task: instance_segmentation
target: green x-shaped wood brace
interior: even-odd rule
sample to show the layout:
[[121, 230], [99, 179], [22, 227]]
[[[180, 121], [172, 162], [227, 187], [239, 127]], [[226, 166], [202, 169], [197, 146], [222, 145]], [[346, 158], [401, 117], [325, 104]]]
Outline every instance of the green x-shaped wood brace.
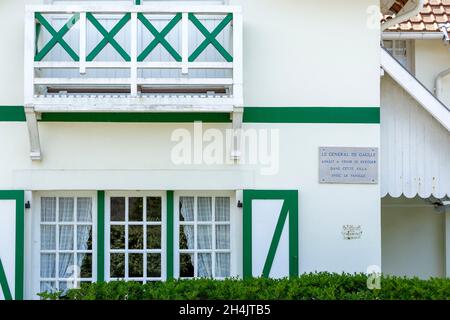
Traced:
[[182, 58], [179, 54], [169, 43], [165, 38], [169, 33], [178, 23], [182, 18], [182, 14], [180, 13], [176, 14], [174, 18], [168, 23], [164, 29], [160, 32], [156, 29], [150, 21], [145, 18], [144, 14], [138, 13], [138, 18], [142, 23], [153, 35], [154, 39], [143, 51], [138, 57], [137, 60], [140, 62], [144, 61], [147, 56], [156, 48], [158, 44], [161, 44], [177, 62], [181, 62]]
[[220, 54], [224, 57], [227, 62], [233, 62], [233, 58], [223, 46], [218, 42], [216, 38], [220, 33], [233, 19], [233, 14], [229, 13], [213, 31], [209, 32], [207, 28], [199, 21], [193, 13], [189, 13], [189, 19], [196, 27], [205, 37], [205, 39], [193, 53], [189, 56], [189, 62], [194, 62], [203, 51], [211, 44], [215, 47]]
[[52, 39], [45, 45], [41, 51], [37, 50], [37, 44], [36, 49], [35, 61], [41, 61], [53, 48], [58, 42], [61, 46], [69, 55], [74, 61], [79, 61], [79, 57], [63, 38], [64, 36], [79, 19], [80, 16], [79, 13], [75, 13], [64, 25], [61, 29], [57, 32], [45, 18], [41, 14], [36, 12], [35, 17], [46, 30], [52, 35]]
[[92, 13], [87, 13], [86, 17], [103, 36], [104, 37], [92, 51], [88, 55], [86, 58], [86, 61], [93, 61], [98, 54], [103, 50], [108, 43], [120, 54], [125, 61], [131, 61], [131, 59], [127, 52], [124, 50], [114, 38], [123, 27], [130, 21], [131, 17], [131, 13], [126, 13], [118, 23], [108, 32], [94, 16]]

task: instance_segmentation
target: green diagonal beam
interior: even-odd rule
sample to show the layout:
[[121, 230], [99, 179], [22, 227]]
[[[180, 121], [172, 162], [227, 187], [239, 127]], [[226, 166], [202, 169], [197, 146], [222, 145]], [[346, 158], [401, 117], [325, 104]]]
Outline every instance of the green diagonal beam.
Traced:
[[280, 241], [284, 226], [285, 225], [289, 209], [288, 202], [285, 198], [275, 230], [269, 250], [263, 269], [262, 277], [268, 278], [270, 274], [276, 253]]
[[1, 259], [0, 260], [0, 286], [2, 289], [5, 300], [12, 300], [12, 296], [8, 283], [6, 276]]
[[220, 54], [224, 57], [227, 62], [233, 62], [233, 58], [223, 46], [218, 42], [216, 38], [220, 33], [233, 19], [233, 13], [228, 14], [215, 29], [211, 32], [201, 23], [193, 13], [189, 13], [189, 19], [196, 27], [205, 37], [205, 39], [193, 53], [189, 56], [189, 62], [194, 62], [203, 51], [211, 44], [215, 47]]
[[61, 29], [57, 32], [47, 20], [41, 14], [37, 12], [35, 15], [36, 18], [45, 29], [52, 35], [52, 39], [46, 44], [42, 50], [35, 55], [35, 61], [40, 61], [52, 50], [55, 45], [59, 43], [62, 47], [69, 55], [74, 61], [79, 61], [79, 57], [63, 38], [64, 36], [79, 19], [80, 16], [79, 13], [75, 13], [64, 25]]
[[182, 18], [182, 14], [180, 13], [176, 14], [174, 18], [168, 23], [164, 29], [160, 32], [156, 29], [150, 21], [145, 18], [144, 14], [138, 13], [138, 18], [147, 29], [152, 33], [155, 38], [143, 51], [138, 57], [137, 60], [140, 62], [144, 61], [147, 56], [155, 49], [158, 44], [161, 44], [177, 62], [181, 62], [182, 58], [179, 54], [169, 43], [165, 38], [168, 34], [178, 23]]
[[116, 25], [108, 32], [94, 16], [92, 13], [87, 13], [86, 17], [103, 36], [104, 37], [92, 51], [88, 55], [86, 58], [86, 61], [93, 61], [98, 54], [103, 50], [108, 43], [118, 52], [125, 61], [131, 61], [131, 59], [127, 52], [120, 46], [114, 38], [117, 34], [128, 22], [131, 18], [131, 13], [126, 13]]

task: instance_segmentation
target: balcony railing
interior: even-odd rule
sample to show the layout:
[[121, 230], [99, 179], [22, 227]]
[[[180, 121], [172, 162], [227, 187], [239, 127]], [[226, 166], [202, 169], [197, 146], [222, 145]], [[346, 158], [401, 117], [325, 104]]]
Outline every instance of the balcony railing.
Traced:
[[25, 104], [39, 110], [57, 111], [67, 107], [71, 110], [108, 110], [133, 108], [137, 110], [176, 108], [206, 109], [221, 111], [243, 104], [242, 81], [242, 18], [239, 6], [169, 5], [109, 6], [69, 5], [28, 6], [26, 10], [25, 33]]

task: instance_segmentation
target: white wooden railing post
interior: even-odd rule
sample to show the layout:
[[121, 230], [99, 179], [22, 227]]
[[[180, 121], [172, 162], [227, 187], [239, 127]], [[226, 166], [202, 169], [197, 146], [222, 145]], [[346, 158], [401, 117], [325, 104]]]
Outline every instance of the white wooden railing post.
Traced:
[[189, 56], [189, 19], [188, 17], [189, 13], [187, 12], [183, 12], [182, 15], [182, 74], [188, 74], [189, 70], [188, 71], [189, 60], [188, 62]]
[[240, 107], [243, 105], [243, 22], [242, 15], [241, 11], [235, 11], [233, 19], [233, 96], [236, 102], [236, 105]]
[[80, 32], [79, 56], [79, 70], [80, 74], [85, 74], [86, 72], [86, 36], [87, 38], [86, 31], [87, 24], [86, 17], [86, 12], [80, 12], [79, 28]]
[[138, 41], [137, 36], [138, 31], [137, 28], [137, 12], [131, 12], [131, 49], [130, 55], [131, 61], [130, 68], [130, 92], [132, 97], [136, 97], [137, 95], [137, 49], [138, 51], [137, 44]]
[[36, 43], [35, 38], [35, 14], [33, 10], [27, 9], [25, 13], [25, 33], [24, 37], [25, 41], [24, 46], [24, 104], [29, 105], [33, 103], [34, 89], [34, 80], [35, 74], [34, 67], [35, 43]]

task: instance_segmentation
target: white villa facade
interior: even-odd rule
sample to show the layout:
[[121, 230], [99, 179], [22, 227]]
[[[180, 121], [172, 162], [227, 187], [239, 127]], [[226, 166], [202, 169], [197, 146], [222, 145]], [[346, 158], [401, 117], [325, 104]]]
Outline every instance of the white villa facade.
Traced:
[[[178, 278], [285, 277], [314, 272], [371, 272], [426, 277], [450, 277], [450, 76], [450, 54], [446, 35], [450, 26], [439, 20], [450, 17], [449, 1], [331, 0], [191, 0], [187, 1], [119, 0], [7, 0], [0, 2], [1, 40], [0, 116], [0, 299], [36, 299], [39, 292], [64, 289], [84, 282], [122, 280], [145, 282]], [[423, 30], [414, 29], [433, 15], [437, 20]], [[380, 33], [379, 6], [384, 14], [396, 18], [383, 20]], [[414, 21], [421, 11], [424, 21]]]

